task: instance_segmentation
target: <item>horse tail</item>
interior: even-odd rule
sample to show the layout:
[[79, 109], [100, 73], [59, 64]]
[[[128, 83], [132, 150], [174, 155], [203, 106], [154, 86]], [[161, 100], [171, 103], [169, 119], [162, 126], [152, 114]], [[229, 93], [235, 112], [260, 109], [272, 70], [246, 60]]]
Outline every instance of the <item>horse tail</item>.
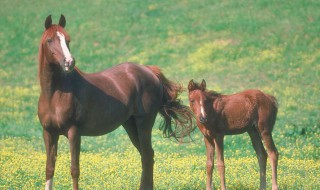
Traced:
[[270, 112], [271, 112], [270, 115], [270, 125], [271, 129], [270, 130], [272, 131], [275, 124], [278, 110], [278, 104], [277, 100], [274, 96], [267, 94], [267, 96], [271, 102], [270, 109], [271, 109]]
[[164, 76], [159, 67], [155, 66], [147, 66], [157, 77], [160, 81], [163, 87], [164, 94], [161, 107], [159, 111], [160, 114], [164, 119], [159, 128], [164, 131], [163, 132], [164, 137], [173, 137], [176, 139], [181, 138], [190, 134], [195, 128], [192, 123], [193, 115], [191, 111], [188, 106], [183, 105], [181, 99], [178, 98], [179, 95], [183, 90], [182, 86], [169, 80]]

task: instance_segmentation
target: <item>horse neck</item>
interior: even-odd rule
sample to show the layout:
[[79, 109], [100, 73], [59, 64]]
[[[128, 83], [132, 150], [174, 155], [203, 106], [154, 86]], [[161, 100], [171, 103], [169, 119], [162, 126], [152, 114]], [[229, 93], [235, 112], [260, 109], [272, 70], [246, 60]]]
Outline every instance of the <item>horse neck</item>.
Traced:
[[39, 61], [38, 70], [38, 75], [40, 83], [41, 93], [42, 94], [50, 97], [53, 92], [52, 85], [53, 87], [53, 71], [50, 71], [49, 64], [44, 55], [44, 52], [43, 47], [41, 42], [39, 46], [38, 63]]
[[71, 88], [72, 84], [71, 86], [70, 84], [72, 80], [71, 72], [67, 75], [63, 73], [57, 68], [54, 67], [52, 63], [51, 66], [49, 63], [45, 62], [39, 65], [39, 75], [41, 91], [43, 95], [49, 99], [53, 96], [54, 93], [59, 92], [63, 93], [64, 92], [70, 92]]
[[58, 84], [59, 80], [54, 71], [52, 68], [50, 68], [49, 64], [45, 63], [41, 65], [40, 64], [39, 73], [40, 85], [42, 93], [46, 96], [47, 96], [51, 97], [54, 92], [56, 87]]
[[216, 110], [214, 104], [218, 102], [219, 101], [221, 96], [219, 95], [221, 94], [217, 94], [210, 92], [206, 93], [205, 95], [208, 101], [209, 106], [208, 107], [209, 110], [208, 111], [209, 113], [213, 113], [215, 114], [220, 110]]

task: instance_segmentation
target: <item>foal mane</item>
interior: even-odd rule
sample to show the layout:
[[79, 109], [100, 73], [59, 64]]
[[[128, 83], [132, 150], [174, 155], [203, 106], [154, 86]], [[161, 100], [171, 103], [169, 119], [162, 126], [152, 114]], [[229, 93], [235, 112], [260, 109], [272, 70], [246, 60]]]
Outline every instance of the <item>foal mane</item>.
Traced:
[[214, 99], [222, 96], [222, 94], [217, 92], [213, 90], [209, 90], [205, 89], [203, 90], [200, 84], [196, 82], [194, 82], [193, 89], [194, 90], [200, 90], [204, 93], [206, 97], [209, 97]]
[[205, 90], [204, 92], [206, 96], [213, 98], [217, 98], [222, 96], [222, 94], [212, 90], [207, 91], [209, 90]]

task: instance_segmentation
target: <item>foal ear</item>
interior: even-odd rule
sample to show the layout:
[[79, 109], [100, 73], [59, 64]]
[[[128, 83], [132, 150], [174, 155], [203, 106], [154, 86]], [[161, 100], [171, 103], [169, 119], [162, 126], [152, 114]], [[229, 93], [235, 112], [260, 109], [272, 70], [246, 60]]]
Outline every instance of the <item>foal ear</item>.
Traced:
[[64, 15], [62, 13], [61, 16], [59, 20], [59, 25], [63, 27], [63, 29], [66, 25], [66, 20]]
[[48, 29], [52, 24], [51, 14], [50, 16], [49, 14], [46, 18], [45, 23], [45, 28]]
[[200, 86], [200, 87], [203, 92], [206, 88], [206, 81], [203, 79]]
[[191, 80], [190, 81], [188, 85], [188, 90], [190, 91], [194, 90], [194, 83], [193, 79]]

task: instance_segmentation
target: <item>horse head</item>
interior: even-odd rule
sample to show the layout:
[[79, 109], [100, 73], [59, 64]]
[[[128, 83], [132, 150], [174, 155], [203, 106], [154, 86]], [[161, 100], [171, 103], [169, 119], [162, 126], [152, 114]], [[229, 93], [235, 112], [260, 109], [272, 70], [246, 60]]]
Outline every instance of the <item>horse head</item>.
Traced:
[[205, 80], [202, 80], [201, 84], [196, 83], [192, 80], [191, 80], [188, 85], [189, 94], [188, 92], [188, 94], [190, 107], [194, 113], [196, 117], [196, 119], [202, 123], [202, 124], [207, 122], [207, 114], [205, 110], [207, 99], [205, 93], [206, 88], [206, 84]]
[[61, 70], [67, 73], [71, 72], [75, 65], [75, 61], [70, 52], [69, 45], [70, 41], [70, 37], [64, 29], [66, 22], [64, 15], [61, 15], [59, 22], [59, 24], [52, 24], [51, 14], [45, 19], [45, 30], [42, 37], [41, 43], [41, 47], [43, 59], [46, 63], [54, 67], [58, 67]]

